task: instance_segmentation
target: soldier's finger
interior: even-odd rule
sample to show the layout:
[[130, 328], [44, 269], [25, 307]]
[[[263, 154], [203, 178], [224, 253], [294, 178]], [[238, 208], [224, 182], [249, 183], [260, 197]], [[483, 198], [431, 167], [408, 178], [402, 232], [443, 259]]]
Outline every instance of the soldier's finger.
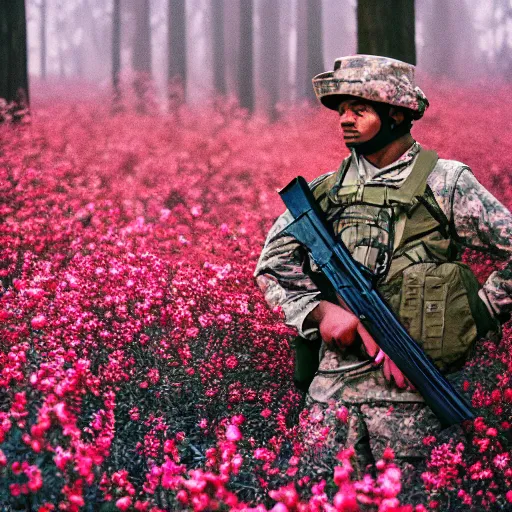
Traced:
[[366, 350], [370, 357], [375, 357], [379, 350], [379, 347], [372, 337], [360, 321], [357, 326], [357, 331], [364, 345]]
[[405, 377], [401, 371], [398, 368], [394, 362], [390, 360], [389, 363], [391, 372], [396, 383], [398, 387], [402, 389], [407, 387], [407, 385]]
[[347, 326], [340, 327], [338, 331], [336, 336], [338, 341], [345, 345], [349, 345], [353, 343], [355, 339], [357, 332], [353, 326], [349, 325]]
[[390, 361], [388, 357], [386, 356], [385, 355], [383, 367], [383, 371], [385, 378], [387, 381], [391, 381], [391, 373], [389, 363]]
[[346, 326], [336, 325], [329, 329], [321, 330], [321, 334], [324, 341], [329, 342], [334, 342], [340, 347], [347, 346], [353, 343], [355, 339], [356, 332], [355, 328], [351, 329]]

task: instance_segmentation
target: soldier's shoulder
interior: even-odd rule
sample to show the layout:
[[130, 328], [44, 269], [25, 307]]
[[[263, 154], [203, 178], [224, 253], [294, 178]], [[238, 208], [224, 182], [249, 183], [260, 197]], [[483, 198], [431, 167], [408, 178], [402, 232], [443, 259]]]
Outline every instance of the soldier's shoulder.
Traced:
[[451, 193], [453, 190], [457, 181], [464, 172], [464, 171], [471, 172], [471, 171], [468, 165], [462, 162], [455, 160], [443, 159], [439, 158], [433, 170], [429, 176], [427, 182], [434, 194], [444, 196]]
[[427, 183], [432, 191], [437, 202], [447, 217], [451, 219], [452, 204], [456, 185], [461, 175], [466, 171], [471, 172], [469, 167], [465, 163], [455, 160], [441, 159], [440, 157], [428, 178]]
[[438, 178], [442, 178], [449, 181], [453, 181], [457, 179], [464, 170], [470, 170], [469, 166], [461, 161], [455, 160], [445, 159], [439, 158], [430, 176], [430, 177], [434, 179]]
[[336, 171], [330, 171], [328, 172], [323, 174], [315, 178], [311, 181], [308, 183], [310, 188], [313, 192], [319, 187], [323, 185], [324, 186], [332, 181], [336, 174]]

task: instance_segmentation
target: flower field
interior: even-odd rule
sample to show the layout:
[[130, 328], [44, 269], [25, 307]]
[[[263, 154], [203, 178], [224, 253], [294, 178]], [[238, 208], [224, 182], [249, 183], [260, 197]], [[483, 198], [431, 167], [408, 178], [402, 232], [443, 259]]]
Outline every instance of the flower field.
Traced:
[[[245, 114], [230, 100], [218, 100], [196, 111], [183, 106], [168, 114], [155, 112], [140, 116], [130, 107], [112, 117], [107, 102], [88, 96], [81, 100], [40, 98], [30, 123], [0, 127], [0, 511], [230, 510], [243, 511], [408, 511], [506, 510], [512, 506], [512, 326], [505, 323], [502, 342], [482, 341], [473, 360], [467, 365], [464, 389], [478, 412], [465, 443], [454, 444], [447, 435], [424, 440], [432, 450], [421, 488], [408, 489], [393, 461], [392, 446], [377, 464], [378, 476], [357, 480], [351, 467], [351, 449], [327, 450], [325, 440], [348, 421], [345, 409], [334, 404], [324, 414], [334, 420], [325, 422], [303, 410], [303, 395], [293, 387], [292, 330], [283, 324], [280, 311], [270, 311], [251, 277], [266, 234], [275, 217], [283, 210], [276, 190], [298, 174], [310, 179], [337, 166], [345, 153], [335, 114], [306, 106], [283, 109], [278, 123]], [[506, 114], [512, 106], [508, 87], [485, 85], [456, 89], [452, 84], [431, 84], [424, 87], [433, 105], [412, 133], [424, 147], [436, 149], [441, 157], [460, 160], [471, 166], [477, 178], [508, 206], [512, 206], [512, 121]], [[482, 280], [498, 264], [484, 254], [469, 253], [464, 256]]]

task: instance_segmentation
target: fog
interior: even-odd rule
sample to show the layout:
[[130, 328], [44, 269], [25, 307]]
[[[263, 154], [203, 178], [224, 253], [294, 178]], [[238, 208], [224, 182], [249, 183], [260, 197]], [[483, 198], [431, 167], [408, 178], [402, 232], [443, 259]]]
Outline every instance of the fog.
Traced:
[[[130, 81], [134, 73], [144, 72], [158, 102], [165, 108], [169, 97], [168, 88], [169, 80], [177, 78], [185, 84], [186, 101], [200, 105], [218, 92], [238, 96], [250, 70], [253, 74], [254, 103], [263, 109], [270, 110], [275, 102], [287, 103], [312, 97], [311, 75], [330, 69], [337, 56], [357, 53], [357, 0], [254, 0], [251, 7], [250, 0], [120, 0], [120, 45], [119, 52], [121, 81]], [[512, 9], [510, 0], [415, 0], [415, 35], [417, 64], [421, 71], [436, 77], [466, 82], [491, 77], [507, 80], [511, 78]], [[60, 78], [82, 80], [106, 90], [112, 85], [114, 0], [27, 0], [28, 52], [30, 77], [53, 82]], [[171, 48], [169, 30], [175, 9], [184, 2], [185, 40]], [[186, 69], [177, 77], [170, 75], [172, 51], [174, 59], [186, 56]], [[241, 73], [240, 59], [251, 59], [246, 64], [246, 71]], [[252, 29], [252, 39], [247, 32], [247, 22]], [[251, 18], [243, 25], [243, 14]]]

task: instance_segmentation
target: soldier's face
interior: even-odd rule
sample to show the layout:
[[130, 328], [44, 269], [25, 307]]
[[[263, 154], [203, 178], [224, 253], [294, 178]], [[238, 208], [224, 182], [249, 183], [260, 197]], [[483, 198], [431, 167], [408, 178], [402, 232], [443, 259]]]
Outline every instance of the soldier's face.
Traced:
[[351, 146], [371, 140], [379, 131], [381, 126], [381, 122], [379, 116], [370, 104], [358, 99], [349, 99], [344, 101], [339, 105], [340, 125], [343, 135], [344, 141], [347, 146]]

